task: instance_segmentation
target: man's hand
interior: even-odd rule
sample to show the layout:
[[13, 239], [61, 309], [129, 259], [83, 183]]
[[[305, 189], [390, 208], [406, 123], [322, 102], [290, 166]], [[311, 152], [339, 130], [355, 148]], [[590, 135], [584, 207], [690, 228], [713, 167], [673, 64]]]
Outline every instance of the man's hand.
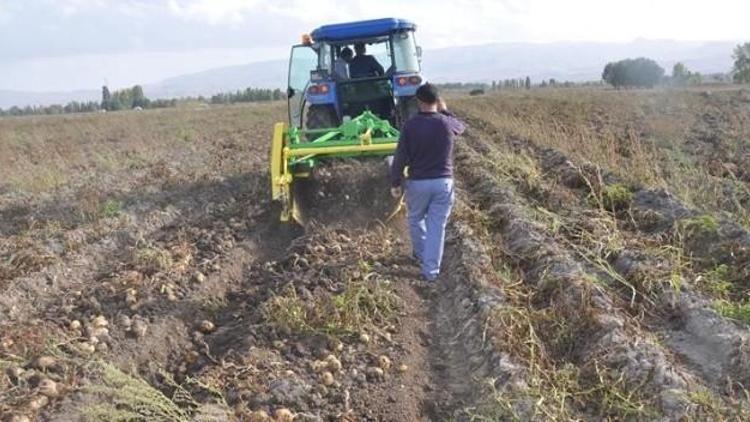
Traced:
[[438, 112], [448, 111], [447, 110], [447, 106], [445, 102], [442, 98], [439, 98], [438, 101]]
[[391, 191], [391, 196], [395, 199], [400, 199], [403, 195], [403, 191], [402, 187], [399, 186], [395, 187], [391, 187], [390, 193]]

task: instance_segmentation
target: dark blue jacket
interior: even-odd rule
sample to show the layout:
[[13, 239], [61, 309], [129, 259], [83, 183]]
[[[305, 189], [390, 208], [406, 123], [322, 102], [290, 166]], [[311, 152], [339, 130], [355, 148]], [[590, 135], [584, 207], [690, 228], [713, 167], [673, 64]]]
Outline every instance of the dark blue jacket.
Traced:
[[354, 78], [375, 77], [384, 75], [384, 70], [381, 64], [371, 55], [359, 55], [354, 57], [349, 65], [350, 78]]
[[408, 165], [409, 178], [415, 180], [425, 179], [446, 178], [453, 176], [453, 149], [455, 137], [463, 133], [466, 126], [450, 112], [445, 111], [440, 113], [420, 113], [407, 121], [403, 128], [391, 169], [391, 184], [395, 187], [402, 185], [404, 169]]

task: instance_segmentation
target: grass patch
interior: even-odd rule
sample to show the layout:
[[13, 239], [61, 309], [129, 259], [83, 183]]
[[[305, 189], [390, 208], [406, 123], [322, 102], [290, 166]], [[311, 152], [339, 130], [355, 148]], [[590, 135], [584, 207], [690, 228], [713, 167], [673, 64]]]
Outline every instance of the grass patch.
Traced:
[[138, 421], [150, 421], [181, 422], [190, 420], [188, 413], [182, 409], [172, 400], [143, 380], [123, 372], [110, 364], [102, 362], [97, 364], [97, 371], [100, 377], [100, 382], [83, 388], [85, 392], [95, 395], [101, 399], [98, 404], [92, 404], [83, 409], [84, 421], [110, 421], [115, 422]]
[[719, 300], [714, 302], [713, 307], [720, 315], [746, 324], [750, 324], [750, 301], [748, 300], [741, 302], [732, 302], [725, 300]]
[[497, 388], [494, 380], [487, 380], [487, 396], [478, 406], [465, 410], [472, 421], [523, 420], [578, 420], [590, 418], [609, 420], [646, 420], [657, 418], [659, 413], [645, 392], [626, 384], [622, 374], [612, 370], [601, 368], [595, 360], [579, 367], [566, 361], [566, 356], [572, 356], [577, 339], [584, 335], [586, 323], [585, 316], [574, 321], [563, 320], [551, 309], [534, 310], [529, 307], [513, 306], [498, 310], [492, 323], [498, 339], [505, 349], [521, 362], [529, 372], [524, 376], [525, 384], [520, 388]]
[[693, 238], [696, 236], [704, 236], [714, 234], [719, 230], [719, 222], [714, 216], [706, 214], [681, 220], [677, 224], [677, 230], [687, 238]]
[[628, 209], [632, 203], [634, 195], [630, 188], [622, 184], [607, 185], [603, 189], [601, 195], [602, 204], [606, 209], [614, 212]]
[[173, 264], [173, 259], [170, 252], [161, 248], [149, 245], [140, 245], [134, 250], [133, 257], [133, 264], [141, 271], [148, 274], [153, 274], [162, 271], [169, 270]]
[[112, 199], [107, 199], [101, 207], [101, 216], [105, 218], [113, 218], [119, 216], [122, 212], [123, 203]]
[[542, 190], [542, 185], [543, 175], [537, 164], [536, 160], [527, 154], [512, 152], [503, 152], [501, 153], [493, 151], [490, 155], [490, 162], [494, 171], [493, 175], [498, 176], [515, 184], [521, 192], [532, 194], [539, 194]]
[[369, 272], [357, 278], [350, 278], [341, 292], [336, 294], [322, 293], [306, 299], [301, 297], [292, 285], [288, 286], [278, 295], [266, 302], [264, 312], [267, 321], [281, 330], [297, 333], [324, 333], [336, 335], [356, 334], [373, 325], [380, 326], [390, 322], [400, 307], [400, 301], [387, 281], [378, 279], [375, 273]]
[[730, 267], [725, 264], [721, 264], [708, 271], [704, 272], [697, 277], [697, 280], [702, 290], [710, 294], [711, 296], [720, 300], [727, 300], [732, 292], [733, 284], [729, 281], [730, 275]]

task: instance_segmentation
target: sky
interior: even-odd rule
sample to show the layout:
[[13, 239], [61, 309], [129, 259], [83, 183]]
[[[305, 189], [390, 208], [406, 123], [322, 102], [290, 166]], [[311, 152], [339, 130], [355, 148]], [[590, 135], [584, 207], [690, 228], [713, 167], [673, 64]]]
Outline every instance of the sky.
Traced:
[[714, 0], [710, 2], [687, 0], [493, 0], [313, 0], [0, 0], [0, 89], [24, 91], [65, 91], [99, 88], [104, 82], [115, 88], [141, 83], [153, 83], [169, 77], [219, 67], [284, 58], [288, 53], [289, 46], [298, 42], [301, 35], [322, 24], [393, 16], [410, 19], [418, 23], [418, 41], [426, 50], [444, 47], [499, 42], [543, 42], [576, 41], [628, 42], [639, 38], [696, 41], [735, 41], [750, 39], [747, 18], [750, 14], [750, 2], [745, 0]]

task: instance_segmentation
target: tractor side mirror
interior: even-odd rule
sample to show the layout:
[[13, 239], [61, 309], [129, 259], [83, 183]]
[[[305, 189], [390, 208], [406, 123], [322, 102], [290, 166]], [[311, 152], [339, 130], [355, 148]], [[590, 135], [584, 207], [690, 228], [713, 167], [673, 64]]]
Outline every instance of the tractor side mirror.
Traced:
[[295, 96], [296, 93], [294, 89], [290, 87], [288, 87], [287, 94], [287, 98], [289, 99]]
[[417, 56], [421, 61], [422, 55], [422, 47], [420, 46], [417, 46], [416, 48]]

